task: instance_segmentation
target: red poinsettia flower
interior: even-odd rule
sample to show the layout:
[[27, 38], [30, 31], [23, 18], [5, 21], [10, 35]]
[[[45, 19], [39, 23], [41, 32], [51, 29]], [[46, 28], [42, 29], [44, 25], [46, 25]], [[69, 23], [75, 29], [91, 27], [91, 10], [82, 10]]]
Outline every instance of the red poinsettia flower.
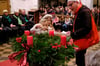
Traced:
[[55, 45], [58, 45], [58, 43], [55, 43]]
[[49, 44], [52, 46], [54, 44]]
[[52, 48], [55, 48], [55, 46], [52, 46]]
[[21, 43], [22, 38], [21, 37], [17, 37], [19, 38], [16, 38], [16, 41], [19, 43]]
[[64, 47], [67, 48], [67, 46]]
[[53, 46], [51, 47], [57, 49], [57, 46]]
[[61, 48], [61, 45], [58, 45], [59, 48]]
[[38, 52], [41, 52], [41, 50], [38, 50]]

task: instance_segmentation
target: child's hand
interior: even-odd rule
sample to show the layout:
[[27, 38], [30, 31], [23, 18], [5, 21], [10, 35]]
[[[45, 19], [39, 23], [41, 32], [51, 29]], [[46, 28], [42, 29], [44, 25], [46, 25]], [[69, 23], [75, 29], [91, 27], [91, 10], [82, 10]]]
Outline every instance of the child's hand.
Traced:
[[43, 31], [45, 31], [49, 29], [45, 26], [43, 27], [42, 28]]
[[41, 28], [43, 27], [41, 25], [37, 25], [36, 28], [36, 29]]

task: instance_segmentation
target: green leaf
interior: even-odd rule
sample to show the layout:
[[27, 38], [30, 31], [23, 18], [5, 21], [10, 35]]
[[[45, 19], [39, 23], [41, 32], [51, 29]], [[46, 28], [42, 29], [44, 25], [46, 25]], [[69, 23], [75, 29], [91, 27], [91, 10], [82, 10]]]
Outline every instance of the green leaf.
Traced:
[[[61, 65], [64, 66], [64, 62], [67, 61], [69, 61], [71, 57], [72, 59], [74, 56], [75, 50], [72, 48], [77, 46], [73, 44], [74, 45], [68, 45], [66, 49], [65, 46], [61, 46], [61, 48], [57, 47], [58, 48], [52, 48], [52, 46], [57, 46], [57, 44], [60, 45], [60, 40], [61, 40], [59, 36], [56, 36], [50, 37], [48, 33], [43, 33], [45, 34], [36, 34], [34, 35], [32, 34], [29, 36], [33, 36], [33, 47], [28, 47], [30, 48], [28, 52], [27, 50], [27, 61], [33, 63], [41, 64], [43, 66], [57, 66]], [[22, 47], [21, 44], [23, 43], [27, 43], [27, 36], [23, 35], [22, 36], [18, 36], [18, 37], [22, 37], [22, 42], [20, 43], [16, 42], [16, 38], [12, 39], [13, 46], [12, 47], [13, 51], [16, 52], [22, 51], [26, 49]], [[21, 60], [20, 59], [23, 54], [23, 53], [19, 55], [16, 57], [17, 60]], [[71, 38], [72, 37], [67, 37], [66, 41], [69, 42]], [[66, 61], [65, 58], [65, 57], [67, 57]], [[37, 51], [40, 50], [40, 52]]]

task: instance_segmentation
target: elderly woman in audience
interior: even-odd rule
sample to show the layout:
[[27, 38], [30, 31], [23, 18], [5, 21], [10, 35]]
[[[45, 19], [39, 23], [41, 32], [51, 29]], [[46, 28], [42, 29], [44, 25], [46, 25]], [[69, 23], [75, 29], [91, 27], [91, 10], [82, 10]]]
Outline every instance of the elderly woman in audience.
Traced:
[[12, 18], [13, 24], [17, 26], [15, 27], [18, 27], [18, 35], [23, 35], [25, 28], [25, 22], [21, 20], [20, 15], [19, 17], [19, 12], [16, 10], [13, 15]]
[[8, 10], [3, 10], [3, 15], [1, 21], [3, 25], [3, 30], [7, 31], [7, 33], [9, 37], [13, 37], [15, 35], [16, 37], [16, 32], [14, 32], [18, 30], [15, 28], [17, 26], [13, 25], [12, 21], [13, 22], [11, 18], [11, 15], [8, 14]]
[[3, 10], [3, 14], [2, 19], [1, 21], [4, 27], [10, 27], [10, 25], [12, 22], [11, 18], [8, 13], [8, 10]]

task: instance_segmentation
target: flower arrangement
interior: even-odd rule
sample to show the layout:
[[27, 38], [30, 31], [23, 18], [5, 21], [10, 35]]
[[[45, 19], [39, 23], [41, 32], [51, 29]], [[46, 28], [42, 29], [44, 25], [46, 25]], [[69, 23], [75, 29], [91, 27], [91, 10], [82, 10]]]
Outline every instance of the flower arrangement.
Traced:
[[16, 40], [13, 41], [14, 44], [13, 44], [12, 48], [15, 53], [14, 53], [10, 55], [9, 54], [9, 58], [11, 61], [18, 60], [20, 65], [23, 66], [28, 65], [29, 62], [29, 66], [33, 66], [33, 63], [34, 64], [39, 64], [37, 65], [34, 65], [34, 66], [38, 66], [39, 65], [42, 66], [55, 66], [64, 65], [64, 62], [67, 62], [71, 59], [69, 58], [73, 58], [74, 56], [75, 50], [73, 49], [77, 46], [74, 45], [72, 40], [71, 37], [67, 37], [66, 42], [66, 44], [64, 45], [61, 44], [61, 39], [60, 37], [55, 35], [53, 36], [49, 36], [49, 34], [47, 33], [44, 33], [40, 34], [32, 34], [29, 36], [33, 36], [33, 43], [32, 45], [28, 45], [27, 42], [27, 37], [28, 36], [24, 35], [20, 37], [17, 37]]

